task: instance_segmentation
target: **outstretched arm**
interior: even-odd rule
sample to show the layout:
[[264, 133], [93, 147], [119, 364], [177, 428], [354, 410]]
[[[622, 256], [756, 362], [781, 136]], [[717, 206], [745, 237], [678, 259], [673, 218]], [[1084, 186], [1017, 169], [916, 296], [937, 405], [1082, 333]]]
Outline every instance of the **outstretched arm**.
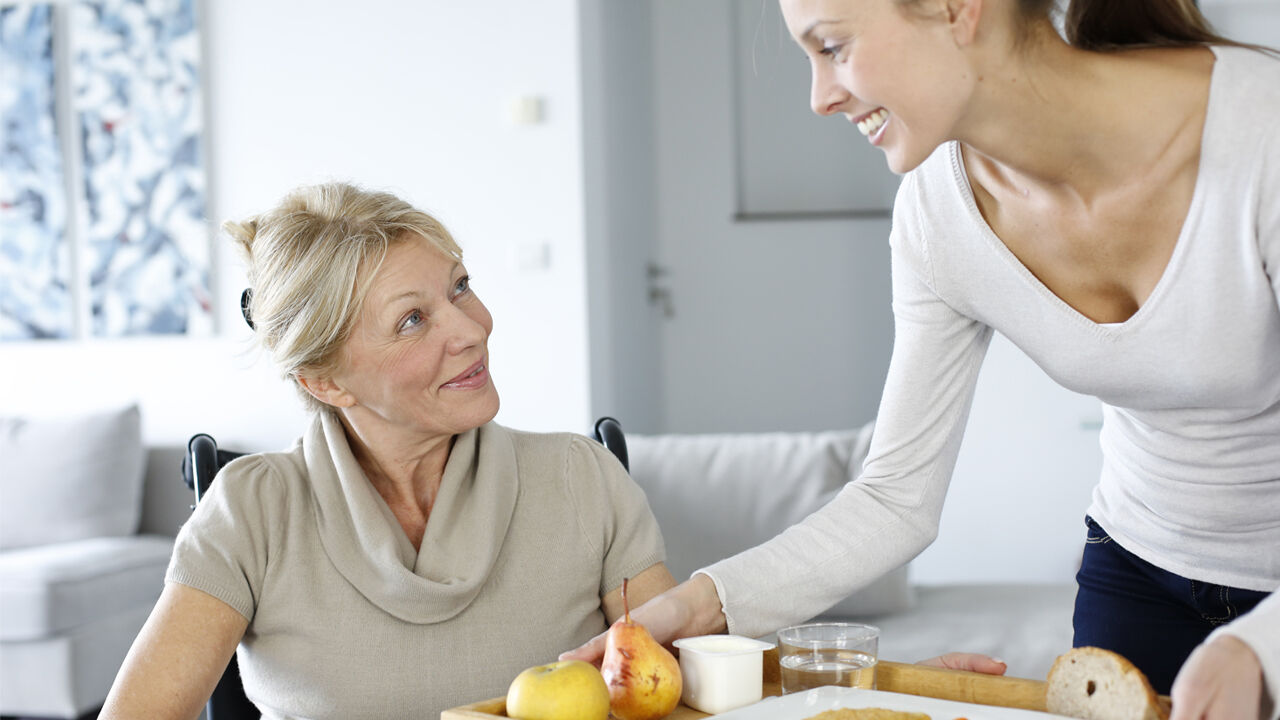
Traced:
[[[725, 632], [726, 624], [713, 583], [705, 574], [695, 574], [691, 579], [667, 590], [630, 611], [632, 619], [646, 628], [657, 642], [667, 646], [678, 638]], [[601, 633], [583, 645], [560, 655], [561, 660], [582, 660], [599, 665], [604, 654], [606, 633]], [[622, 615], [618, 598], [618, 616]], [[610, 624], [617, 618], [609, 616]], [[606, 616], [610, 609], [606, 603]]]
[[[694, 577], [632, 610], [633, 619], [646, 627], [658, 642], [667, 645], [677, 638], [699, 635], [721, 633], [726, 630], [726, 623], [714, 585], [708, 576], [696, 573]], [[954, 652], [921, 661], [917, 664], [1003, 676], [1008, 666], [1004, 662], [982, 654]], [[561, 660], [576, 659], [599, 664], [604, 653], [606, 634], [600, 634], [587, 643], [560, 656]]]

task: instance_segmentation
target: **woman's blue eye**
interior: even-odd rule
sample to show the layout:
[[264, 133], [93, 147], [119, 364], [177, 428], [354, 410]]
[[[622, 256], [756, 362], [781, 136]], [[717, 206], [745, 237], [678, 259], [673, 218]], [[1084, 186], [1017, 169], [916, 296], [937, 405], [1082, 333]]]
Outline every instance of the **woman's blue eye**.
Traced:
[[454, 289], [454, 293], [455, 297], [464, 294], [469, 290], [470, 275], [460, 277]]
[[410, 313], [403, 321], [401, 325], [401, 331], [421, 324], [423, 321], [423, 314], [419, 311], [415, 310]]

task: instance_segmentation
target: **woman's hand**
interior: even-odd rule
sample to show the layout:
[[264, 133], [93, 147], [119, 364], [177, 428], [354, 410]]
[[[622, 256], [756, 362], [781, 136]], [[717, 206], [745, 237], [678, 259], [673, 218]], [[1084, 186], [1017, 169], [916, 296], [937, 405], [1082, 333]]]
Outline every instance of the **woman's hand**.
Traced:
[[1170, 720], [1233, 719], [1255, 720], [1260, 714], [1263, 682], [1261, 665], [1255, 653], [1245, 642], [1228, 635], [1223, 635], [1199, 646], [1191, 654], [1175, 678], [1171, 693], [1173, 708]]
[[[721, 603], [711, 579], [704, 574], [698, 574], [689, 580], [657, 596], [630, 612], [632, 620], [644, 626], [659, 643], [669, 646], [672, 641], [684, 637], [723, 632], [728, 624], [721, 610]], [[602, 633], [578, 648], [561, 654], [560, 660], [583, 660], [599, 666], [604, 653], [606, 633]]]
[[1004, 675], [1007, 669], [1007, 664], [1002, 661], [986, 655], [971, 653], [954, 652], [917, 662], [916, 664], [936, 667], [995, 675]]

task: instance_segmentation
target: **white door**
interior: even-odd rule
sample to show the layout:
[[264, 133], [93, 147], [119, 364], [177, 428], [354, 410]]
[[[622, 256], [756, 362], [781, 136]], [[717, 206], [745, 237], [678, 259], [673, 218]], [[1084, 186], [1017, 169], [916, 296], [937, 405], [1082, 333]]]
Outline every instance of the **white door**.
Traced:
[[[801, 80], [787, 85], [772, 109], [798, 121], [809, 132], [832, 131], [854, 151], [861, 137], [841, 119], [819, 118], [808, 111], [807, 64], [778, 22], [775, 2], [654, 0], [654, 119], [659, 291], [665, 293], [671, 311], [661, 325], [663, 429], [681, 432], [818, 429], [857, 426], [874, 417], [891, 347], [887, 215], [866, 219], [837, 216], [741, 219], [738, 130], [752, 120], [741, 116], [736, 89], [737, 69], [738, 28], [771, 19], [755, 43], [761, 74], [774, 73], [783, 60]], [[824, 179], [832, 176], [819, 166], [848, 162], [848, 157], [828, 155], [802, 155]], [[778, 191], [804, 194], [794, 178], [778, 178]], [[805, 152], [779, 140], [762, 150], [791, 154]], [[872, 171], [896, 183], [877, 157]], [[895, 186], [885, 186], [883, 207], [887, 208]]]

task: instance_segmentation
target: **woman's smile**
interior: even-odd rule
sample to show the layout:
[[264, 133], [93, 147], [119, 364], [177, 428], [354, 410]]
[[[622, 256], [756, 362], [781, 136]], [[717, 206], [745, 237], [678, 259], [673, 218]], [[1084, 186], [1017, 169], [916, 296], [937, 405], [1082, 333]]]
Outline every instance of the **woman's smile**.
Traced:
[[440, 389], [456, 389], [465, 390], [483, 387], [488, 384], [490, 378], [485, 359], [481, 359], [454, 378], [442, 385]]
[[867, 138], [874, 145], [878, 145], [883, 136], [883, 130], [889, 118], [889, 112], [883, 108], [878, 109], [856, 120], [855, 124], [860, 133]]

